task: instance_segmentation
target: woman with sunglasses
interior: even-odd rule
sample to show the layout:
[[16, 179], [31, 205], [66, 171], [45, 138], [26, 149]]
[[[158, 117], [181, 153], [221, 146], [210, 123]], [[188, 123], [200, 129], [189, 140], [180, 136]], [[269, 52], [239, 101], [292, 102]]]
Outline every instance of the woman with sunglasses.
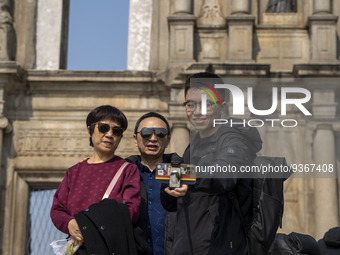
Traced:
[[[82, 244], [84, 240], [74, 215], [87, 208], [92, 204], [100, 202], [111, 181], [116, 174], [118, 170], [126, 161], [114, 154], [128, 125], [125, 115], [118, 109], [109, 105], [104, 105], [96, 108], [89, 113], [86, 120], [90, 143], [93, 148], [93, 153], [91, 157], [84, 161], [80, 162], [68, 169], [65, 176], [57, 190], [54, 196], [53, 203], [51, 210], [51, 218], [55, 226], [64, 233], [69, 234], [74, 244]], [[108, 198], [114, 199], [119, 203], [125, 203], [128, 207], [132, 223], [137, 222], [140, 202], [140, 186], [138, 169], [136, 165], [132, 164], [128, 164], [123, 170], [120, 176]]]

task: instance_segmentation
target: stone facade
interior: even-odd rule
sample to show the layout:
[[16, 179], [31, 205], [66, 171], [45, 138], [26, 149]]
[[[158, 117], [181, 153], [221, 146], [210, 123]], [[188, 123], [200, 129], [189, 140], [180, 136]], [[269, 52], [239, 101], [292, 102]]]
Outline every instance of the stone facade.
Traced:
[[[259, 130], [265, 143], [261, 155], [285, 156], [288, 163], [315, 164], [334, 164], [334, 172], [327, 178], [292, 178], [285, 182], [285, 209], [282, 232], [289, 233], [293, 231], [310, 234], [318, 239], [331, 227], [339, 225], [340, 117], [340, 87], [339, 41], [340, 25], [338, 19], [340, 12], [340, 2], [336, 0], [295, 0], [292, 12], [266, 12], [269, 0], [180, 0], [130, 1], [130, 21], [128, 71], [65, 71], [66, 59], [68, 1], [16, 0], [5, 0], [0, 6], [0, 88], [0, 204], [0, 255], [24, 255], [28, 201], [28, 193], [31, 188], [55, 188], [61, 180], [67, 167], [90, 154], [84, 118], [90, 110], [101, 104], [117, 105], [129, 118], [129, 127], [121, 143], [117, 154], [127, 156], [138, 152], [132, 140], [133, 125], [140, 115], [151, 110], [164, 114], [170, 121], [173, 136], [168, 150], [181, 154], [189, 141], [190, 133], [183, 106], [183, 85], [186, 78], [196, 72], [209, 70], [231, 81], [245, 80], [242, 90], [251, 84], [255, 90], [254, 101], [266, 110], [270, 107], [272, 86], [279, 83], [306, 88], [312, 93], [312, 98], [306, 106], [313, 116], [305, 116], [295, 107], [288, 108], [285, 119], [296, 119], [299, 124], [297, 128], [290, 128], [263, 126]], [[51, 43], [41, 40], [47, 32], [60, 39]], [[251, 83], [256, 78], [270, 79], [272, 83]], [[247, 109], [245, 119], [258, 118]], [[52, 11], [54, 20], [45, 16], [47, 11]], [[302, 78], [304, 82], [297, 85], [294, 81]], [[280, 119], [279, 112], [275, 112], [272, 117]], [[232, 101], [227, 107], [232, 113]]]

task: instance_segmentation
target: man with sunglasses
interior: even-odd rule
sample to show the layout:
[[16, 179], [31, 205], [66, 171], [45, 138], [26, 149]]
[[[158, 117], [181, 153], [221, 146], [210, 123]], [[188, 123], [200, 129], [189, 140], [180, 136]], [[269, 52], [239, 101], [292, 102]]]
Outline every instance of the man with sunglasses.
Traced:
[[176, 153], [166, 154], [164, 152], [170, 141], [170, 127], [168, 121], [160, 114], [154, 112], [150, 112], [140, 117], [136, 123], [134, 131], [134, 141], [140, 152], [140, 155], [129, 156], [126, 160], [130, 162], [135, 163], [138, 167], [140, 175], [141, 189], [141, 197], [140, 214], [138, 224], [143, 230], [148, 243], [152, 250], [152, 254], [158, 255], [167, 254], [165, 251], [171, 242], [172, 234], [172, 230], [165, 225], [173, 226], [173, 224], [166, 224], [175, 214], [167, 213], [161, 204], [160, 197], [160, 192], [161, 184], [157, 182], [155, 178], [156, 172], [155, 170], [158, 163], [163, 163], [180, 162], [181, 158]]
[[[252, 220], [252, 179], [240, 178], [232, 172], [221, 175], [197, 172], [197, 182], [180, 193], [178, 190], [162, 189], [161, 194], [163, 207], [170, 211], [176, 211], [177, 214], [173, 242], [170, 255], [217, 255], [221, 254], [232, 255], [248, 255], [247, 236]], [[262, 141], [256, 128], [240, 125], [214, 125], [214, 120], [223, 117], [225, 105], [225, 91], [212, 88], [213, 84], [224, 84], [223, 80], [215, 74], [205, 72], [195, 74], [188, 78], [185, 85], [185, 108], [188, 119], [194, 129], [195, 133], [183, 155], [183, 162], [192, 164], [199, 167], [208, 167], [212, 166], [231, 167], [238, 170], [242, 166], [251, 165], [257, 153], [262, 147]], [[237, 195], [237, 199], [240, 205], [243, 218], [239, 217], [238, 208], [234, 207], [230, 194]], [[209, 101], [212, 94], [219, 95], [220, 103]], [[232, 121], [240, 123], [242, 120], [228, 119]]]

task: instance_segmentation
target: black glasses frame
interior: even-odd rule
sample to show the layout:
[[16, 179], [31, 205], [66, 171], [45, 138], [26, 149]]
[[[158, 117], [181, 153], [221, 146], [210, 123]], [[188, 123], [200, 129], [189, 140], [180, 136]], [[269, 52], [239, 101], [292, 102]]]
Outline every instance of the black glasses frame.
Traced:
[[[100, 122], [97, 122], [92, 124], [93, 125], [97, 125], [98, 127], [98, 131], [101, 133], [106, 134], [110, 129], [111, 128], [109, 124]], [[118, 137], [122, 136], [125, 130], [123, 128], [115, 126], [115, 127], [112, 128], [112, 134]]]
[[153, 132], [158, 138], [165, 138], [168, 134], [167, 130], [164, 128], [149, 128], [145, 127], [138, 131], [137, 134], [140, 133], [141, 137], [144, 139], [148, 139], [152, 136]]
[[[183, 103], [183, 106], [185, 106], [187, 112], [192, 112], [196, 110], [198, 104], [201, 108], [201, 102], [197, 102], [188, 100]], [[207, 101], [207, 110], [210, 111], [212, 110], [215, 104], [213, 102]]]

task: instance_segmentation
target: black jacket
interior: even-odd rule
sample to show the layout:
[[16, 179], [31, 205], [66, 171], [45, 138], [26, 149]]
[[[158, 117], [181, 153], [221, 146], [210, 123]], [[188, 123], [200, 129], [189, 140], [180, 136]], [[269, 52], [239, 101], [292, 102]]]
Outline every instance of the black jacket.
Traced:
[[[232, 174], [228, 174], [225, 178], [198, 178], [196, 185], [190, 186], [186, 196], [176, 200], [168, 195], [162, 189], [162, 203], [165, 208], [170, 211], [177, 210], [176, 227], [172, 250], [172, 254], [184, 255], [229, 254], [242, 255], [246, 253], [246, 235], [239, 215], [228, 199], [228, 192], [234, 190], [237, 196], [246, 224], [250, 226], [252, 221], [252, 180], [246, 179], [239, 179]], [[209, 137], [201, 139], [198, 133], [194, 138], [183, 155], [184, 163], [189, 163], [199, 166], [208, 166], [212, 165], [229, 166], [233, 166], [238, 169], [243, 165], [250, 165], [258, 152], [262, 146], [262, 141], [256, 128], [244, 127], [232, 128], [225, 125], [220, 127], [218, 131], [213, 135]]]
[[[148, 212], [147, 201], [148, 203], [147, 193], [143, 178], [140, 176], [141, 197], [140, 210], [139, 219], [137, 223], [138, 227], [142, 229], [144, 233], [145, 240], [147, 240], [147, 235], [146, 237], [147, 229], [147, 216]], [[169, 254], [169, 251], [172, 245], [173, 238], [174, 232], [174, 228], [176, 213], [167, 212], [165, 222], [165, 237], [164, 241], [165, 249], [165, 254]], [[180, 162], [183, 160], [177, 153], [171, 153], [169, 154], [164, 154], [166, 162], [174, 162], [172, 161]], [[133, 155], [125, 159], [128, 162], [136, 164], [138, 159], [140, 159], [140, 155]]]
[[74, 215], [75, 218], [78, 224], [84, 239], [84, 244], [78, 252], [78, 254], [109, 255], [113, 254], [132, 255], [137, 255], [137, 253], [131, 220], [127, 205], [123, 204], [119, 204], [115, 199], [105, 199], [97, 203], [93, 204], [88, 208], [79, 212], [80, 213]]

